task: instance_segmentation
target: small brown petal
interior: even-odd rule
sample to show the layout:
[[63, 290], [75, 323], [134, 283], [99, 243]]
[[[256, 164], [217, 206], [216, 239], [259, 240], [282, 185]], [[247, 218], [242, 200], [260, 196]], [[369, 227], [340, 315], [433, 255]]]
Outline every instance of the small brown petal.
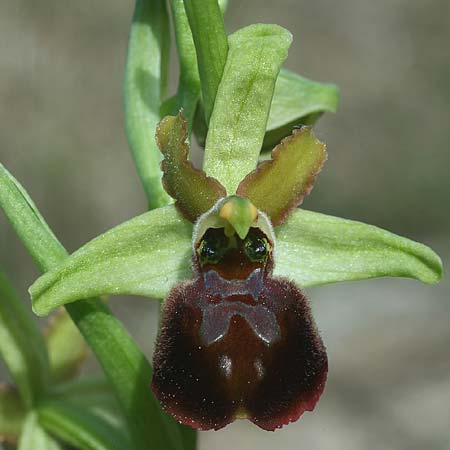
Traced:
[[189, 147], [186, 141], [187, 136], [186, 123], [181, 110], [177, 116], [168, 116], [163, 119], [158, 126], [156, 134], [156, 139], [161, 152], [164, 156], [161, 166], [163, 173], [162, 181], [165, 189], [170, 196], [176, 200], [175, 206], [184, 217], [192, 222], [208, 210], [221, 198], [226, 196], [225, 188], [215, 179], [206, 175], [204, 171], [195, 168], [188, 159], [189, 153]]
[[325, 147], [314, 135], [311, 127], [304, 127], [298, 130], [294, 130], [292, 135], [282, 140], [280, 144], [276, 146], [272, 152], [272, 159], [261, 163], [254, 171], [248, 174], [240, 184], [237, 190], [237, 194], [248, 198], [259, 209], [265, 212], [270, 218], [274, 226], [282, 224], [293, 210], [301, 204], [305, 196], [311, 191], [316, 177], [320, 171], [327, 157]]

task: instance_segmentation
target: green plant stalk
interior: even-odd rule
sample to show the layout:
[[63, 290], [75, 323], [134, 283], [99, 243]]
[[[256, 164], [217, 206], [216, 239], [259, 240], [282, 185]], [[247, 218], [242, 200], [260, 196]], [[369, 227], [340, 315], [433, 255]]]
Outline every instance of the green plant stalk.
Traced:
[[[166, 415], [162, 415], [160, 406], [151, 392], [149, 385], [151, 378], [151, 366], [134, 341], [120, 322], [99, 299], [92, 299], [67, 305], [66, 309], [94, 352], [114, 390], [128, 422], [131, 436], [137, 450], [147, 450], [148, 448], [178, 450], [183, 447], [178, 424]], [[11, 225], [31, 255], [35, 255], [34, 259], [41, 271], [45, 272], [62, 262], [68, 256], [66, 251], [49, 229], [33, 202], [20, 185], [0, 163], [0, 203]]]
[[198, 62], [198, 69], [201, 82], [201, 87], [206, 121], [207, 125], [213, 110], [215, 99], [225, 66], [228, 50], [228, 43], [223, 20], [223, 16], [217, 0], [184, 0], [185, 7], [196, 50]]
[[49, 383], [50, 373], [48, 356], [43, 338], [36, 324], [30, 316], [23, 303], [14, 290], [5, 274], [0, 269], [0, 354], [3, 358], [19, 390], [25, 405], [30, 408], [34, 406], [45, 391]]
[[172, 201], [161, 186], [161, 172], [158, 167], [161, 157], [155, 142], [155, 130], [160, 118], [160, 107], [166, 90], [168, 65], [168, 51], [170, 43], [169, 23], [166, 5], [164, 0], [137, 0], [131, 26], [123, 90], [124, 94], [125, 124], [129, 143], [136, 167], [145, 191], [150, 209], [156, 208], [167, 204]]
[[183, 0], [171, 0], [170, 4], [172, 13], [178, 56], [180, 68], [179, 84], [176, 96], [177, 99], [175, 108], [169, 112], [175, 115], [182, 106], [188, 125], [188, 137], [191, 132], [196, 108], [200, 97], [201, 88], [197, 62], [197, 58], [196, 51]]

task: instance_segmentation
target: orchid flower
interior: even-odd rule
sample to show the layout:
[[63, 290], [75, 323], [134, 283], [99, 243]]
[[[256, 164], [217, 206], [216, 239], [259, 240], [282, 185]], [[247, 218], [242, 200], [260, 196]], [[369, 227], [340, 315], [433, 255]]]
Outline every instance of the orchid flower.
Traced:
[[[327, 356], [303, 289], [323, 284], [388, 276], [411, 277], [430, 284], [438, 281], [443, 273], [439, 257], [428, 247], [370, 225], [297, 208], [311, 189], [326, 159], [325, 146], [315, 136], [310, 126], [321, 113], [335, 109], [338, 94], [334, 86], [311, 82], [281, 68], [293, 37], [287, 30], [275, 25], [251, 25], [226, 38], [218, 4], [206, 1], [207, 8], [200, 9], [200, 2], [185, 1], [187, 17], [182, 2], [173, 1], [172, 6], [180, 60], [180, 86], [176, 96], [161, 104], [160, 83], [151, 93], [158, 98], [150, 109], [141, 90], [145, 80], [144, 95], [152, 86], [152, 78], [144, 76], [153, 37], [146, 18], [150, 11], [138, 8], [130, 37], [126, 84], [127, 127], [135, 160], [152, 209], [98, 236], [39, 278], [30, 289], [35, 313], [45, 315], [57, 307], [94, 296], [124, 294], [139, 295], [162, 300], [162, 321], [154, 358], [154, 371], [150, 386], [164, 409], [181, 423], [200, 429], [218, 429], [238, 418], [246, 418], [265, 430], [273, 430], [298, 419], [303, 412], [312, 410], [324, 389], [328, 369]], [[189, 143], [192, 129], [205, 147], [202, 171], [189, 161]], [[281, 139], [269, 158], [265, 151]], [[219, 27], [210, 26], [218, 16]]]
[[[271, 159], [258, 164], [272, 95], [262, 95], [263, 90], [274, 92], [275, 81], [291, 40], [290, 33], [278, 26], [255, 25], [240, 30], [230, 37], [228, 56], [210, 120], [204, 159], [204, 170], [196, 169], [189, 160], [188, 125], [182, 113], [164, 118], [158, 126], [156, 140], [163, 156], [161, 164], [163, 186], [176, 204], [155, 209], [114, 228], [79, 249], [62, 264], [42, 276], [30, 289], [35, 312], [42, 315], [61, 305], [84, 298], [107, 294], [136, 294], [164, 300], [161, 330], [156, 347], [152, 388], [163, 407], [180, 422], [201, 429], [218, 429], [238, 418], [247, 418], [264, 429], [273, 430], [299, 418], [304, 411], [313, 409], [324, 388], [327, 374], [327, 356], [302, 289], [319, 284], [384, 276], [407, 276], [431, 283], [440, 277], [440, 259], [427, 247], [375, 227], [296, 208], [309, 192], [326, 158], [325, 146], [317, 139], [309, 125], [297, 128], [273, 149]], [[255, 50], [262, 45], [265, 52], [255, 60]], [[241, 63], [245, 56], [250, 59], [248, 64]]]

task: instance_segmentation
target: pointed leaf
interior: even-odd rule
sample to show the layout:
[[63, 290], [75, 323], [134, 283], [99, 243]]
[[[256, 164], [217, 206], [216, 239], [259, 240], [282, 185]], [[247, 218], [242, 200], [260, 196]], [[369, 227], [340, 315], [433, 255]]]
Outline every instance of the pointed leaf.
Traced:
[[12, 443], [17, 443], [22, 429], [23, 422], [25, 418], [25, 408], [17, 390], [12, 386], [4, 384], [0, 384], [0, 442], [5, 441]]
[[198, 63], [198, 69], [201, 82], [201, 88], [205, 111], [206, 122], [208, 123], [212, 112], [219, 84], [221, 80], [227, 58], [228, 44], [223, 20], [223, 16], [217, 0], [184, 0], [184, 4], [193, 38], [195, 45]]
[[201, 93], [200, 78], [198, 70], [197, 56], [192, 34], [186, 13], [183, 0], [171, 0], [170, 2], [173, 20], [177, 49], [180, 71], [177, 93], [172, 104], [172, 109], [166, 112], [163, 116], [168, 115], [175, 115], [182, 107], [187, 120], [188, 134], [188, 138], [190, 137], [196, 109]]
[[68, 255], [67, 254], [42, 217], [34, 203], [20, 183], [8, 172], [4, 166], [0, 162], [0, 208], [2, 208], [10, 223], [26, 247], [37, 266], [45, 270], [57, 264]]
[[359, 280], [385, 276], [414, 278], [426, 283], [435, 283], [442, 278], [442, 264], [438, 255], [426, 246], [371, 225], [304, 210], [297, 210], [283, 225], [276, 229], [277, 243], [277, 257], [274, 274], [294, 280], [301, 288], [342, 281]]
[[103, 419], [91, 413], [85, 409], [79, 406], [57, 400], [51, 400], [43, 403], [38, 409], [39, 421], [45, 429], [49, 431], [65, 442], [82, 450], [131, 450], [131, 445], [124, 434], [117, 429], [113, 427]]
[[294, 209], [302, 203], [303, 199], [312, 189], [315, 179], [327, 157], [324, 144], [317, 140], [311, 127], [303, 127], [294, 131], [292, 135], [284, 139], [272, 152], [272, 159], [262, 163], [240, 183], [237, 192], [240, 196], [248, 197], [255, 206], [266, 213], [270, 218], [274, 226], [280, 225]]
[[206, 173], [220, 181], [230, 195], [234, 194], [239, 183], [246, 174], [255, 169], [263, 141], [275, 84], [281, 65], [287, 56], [287, 52], [293, 38], [287, 30], [275, 25], [257, 24], [241, 29], [229, 37], [229, 50], [226, 65], [216, 98], [206, 142], [204, 161], [204, 169]]
[[56, 383], [66, 381], [74, 377], [79, 371], [88, 354], [87, 350], [87, 346], [84, 339], [66, 311], [60, 308], [50, 319], [45, 331], [46, 342], [49, 355], [52, 379]]
[[[151, 366], [135, 342], [121, 323], [97, 297], [65, 306], [67, 311], [94, 352], [115, 392], [127, 421], [136, 450], [148, 449], [148, 443], [152, 442], [155, 448], [167, 448], [167, 450], [178, 450], [182, 448], [181, 437], [178, 424], [168, 416], [162, 414], [161, 409], [148, 387], [148, 383], [152, 372]], [[0, 164], [0, 206], [11, 224], [31, 255], [36, 256], [35, 261], [41, 271], [46, 271], [65, 260], [67, 256], [66, 251], [54, 236], [42, 218], [28, 195], [14, 178]]]
[[190, 266], [192, 225], [181, 218], [173, 206], [169, 206], [148, 212], [116, 227], [83, 246], [58, 267], [39, 278], [30, 288], [34, 311], [39, 315], [45, 315], [57, 307], [76, 300], [104, 294], [132, 294], [160, 298], [164, 298], [175, 283], [189, 277], [191, 272]]
[[33, 405], [45, 389], [49, 380], [49, 371], [48, 358], [44, 341], [36, 323], [32, 319], [24, 304], [19, 298], [5, 275], [0, 270], [0, 356], [4, 361], [20, 391], [22, 398], [27, 406]]
[[188, 159], [189, 155], [189, 148], [186, 142], [187, 133], [186, 128], [186, 122], [181, 112], [176, 116], [169, 116], [163, 119], [157, 129], [157, 143], [164, 157], [161, 166], [163, 173], [163, 185], [166, 190], [176, 201], [175, 205], [185, 218], [193, 222], [201, 215], [207, 211], [221, 198], [226, 197], [226, 191], [218, 181], [206, 175], [202, 170], [196, 169]]
[[316, 82], [300, 76], [286, 69], [282, 68], [276, 82], [274, 94], [272, 102], [263, 145], [263, 149], [270, 149], [285, 137], [291, 134], [292, 127], [299, 124], [306, 125], [314, 123], [323, 112], [335, 112], [339, 101], [339, 90], [336, 85], [332, 84]]
[[18, 450], [61, 450], [61, 446], [42, 428], [38, 421], [37, 413], [31, 411], [28, 415], [23, 428], [19, 443]]
[[163, 96], [167, 67], [167, 63], [165, 55], [170, 37], [166, 4], [164, 0], [137, 0], [130, 33], [124, 84], [125, 117], [126, 127], [129, 143], [136, 166], [149, 202], [150, 209], [169, 204], [170, 199], [161, 186], [160, 155], [156, 145], [155, 136], [156, 127], [160, 119], [159, 112]]

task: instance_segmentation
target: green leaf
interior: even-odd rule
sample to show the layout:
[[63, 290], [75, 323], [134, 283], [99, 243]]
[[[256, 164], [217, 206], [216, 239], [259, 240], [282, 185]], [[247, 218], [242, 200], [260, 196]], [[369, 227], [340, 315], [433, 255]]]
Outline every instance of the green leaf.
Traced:
[[187, 426], [180, 424], [180, 428], [183, 439], [184, 447], [185, 450], [197, 450], [198, 434], [196, 430], [188, 426]]
[[61, 446], [50, 436], [47, 433], [39, 424], [37, 414], [31, 411], [28, 415], [23, 428], [22, 434], [20, 438], [18, 450], [61, 450]]
[[223, 77], [219, 87], [207, 137], [204, 159], [204, 169], [207, 174], [217, 179], [226, 189], [229, 195], [234, 194], [240, 181], [251, 171], [255, 169], [263, 141], [276, 79], [282, 64], [286, 57], [292, 38], [288, 31], [278, 26], [258, 24], [243, 28], [229, 37], [229, 51]]
[[438, 255], [426, 246], [371, 225], [304, 210], [298, 210], [281, 226], [275, 230], [277, 238], [276, 261], [274, 275], [291, 279], [303, 288], [330, 283], [366, 279], [385, 276], [414, 278], [426, 283], [436, 283], [441, 279], [443, 270], [441, 261]]
[[[66, 309], [97, 357], [115, 392], [128, 423], [129, 428], [136, 450], [147, 450], [151, 442], [156, 449], [178, 450], [182, 448], [181, 436], [178, 425], [175, 421], [162, 413], [159, 405], [148, 386], [151, 378], [151, 367], [137, 345], [120, 322], [99, 299], [91, 299], [66, 306]], [[14, 192], [13, 196], [0, 194], [0, 205], [4, 210], [7, 217], [30, 254], [35, 255], [41, 250], [43, 254], [37, 260], [39, 269], [46, 271], [65, 260], [67, 253], [48, 228], [28, 195], [17, 188], [18, 182], [0, 166], [0, 193]]]
[[208, 123], [213, 110], [215, 100], [218, 89], [224, 70], [228, 49], [228, 44], [224, 26], [222, 13], [217, 0], [184, 0], [184, 4], [195, 45], [198, 63], [198, 69], [201, 82], [201, 88], [204, 105], [206, 121]]
[[0, 206], [4, 211], [10, 223], [28, 250], [36, 265], [45, 271], [56, 265], [68, 255], [43, 219], [33, 202], [19, 182], [8, 172], [4, 166], [0, 163]]
[[167, 41], [170, 37], [166, 4], [164, 0], [137, 0], [130, 33], [124, 84], [125, 117], [127, 134], [131, 151], [151, 209], [170, 203], [170, 199], [162, 187], [161, 182], [161, 172], [159, 167], [160, 155], [156, 145], [155, 136], [156, 127], [160, 119], [159, 111], [164, 93], [164, 87], [167, 69], [166, 52], [168, 45]]
[[0, 442], [5, 441], [12, 443], [17, 443], [18, 440], [21, 433], [22, 427], [25, 417], [25, 408], [17, 390], [12, 386], [0, 383]]
[[188, 137], [190, 136], [193, 125], [195, 112], [200, 98], [201, 87], [195, 46], [186, 13], [183, 0], [170, 0], [175, 33], [180, 70], [178, 90], [170, 109], [163, 115], [176, 115], [181, 107], [187, 120], [188, 132]]
[[36, 324], [30, 316], [23, 303], [19, 298], [5, 275], [0, 270], [0, 355], [5, 361], [6, 365], [18, 387], [25, 404], [29, 406], [34, 405], [38, 398], [45, 390], [49, 380], [49, 373], [48, 356], [46, 352], [44, 341]]
[[275, 145], [283, 138], [291, 134], [293, 125], [301, 124], [306, 125], [314, 123], [323, 112], [335, 112], [339, 101], [339, 90], [336, 85], [317, 82], [307, 79], [285, 69], [281, 69], [280, 73], [275, 84], [275, 88], [265, 135], [263, 145], [263, 149], [270, 149]]
[[173, 285], [191, 276], [190, 260], [192, 252], [191, 248], [192, 224], [181, 218], [173, 206], [154, 210], [132, 219], [110, 230], [83, 246], [58, 267], [39, 278], [30, 288], [34, 311], [39, 315], [46, 315], [53, 309], [66, 303], [96, 295], [113, 294], [130, 294], [161, 298], [165, 297]]
[[[137, 450], [147, 450], [151, 444], [152, 449], [158, 450], [162, 448], [169, 450], [178, 450], [182, 448], [181, 436], [178, 425], [174, 420], [163, 412], [158, 402], [153, 395], [149, 387], [152, 376], [152, 368], [132, 338], [123, 327], [118, 320], [105, 306], [100, 303], [90, 300], [66, 306], [72, 318], [79, 328], [88, 343], [92, 343], [92, 347], [111, 384], [114, 388], [123, 411], [128, 420], [128, 426]], [[78, 307], [82, 303], [83, 308]]]
[[45, 331], [46, 342], [49, 356], [52, 379], [55, 383], [66, 381], [74, 377], [79, 371], [88, 354], [87, 351], [87, 346], [84, 339], [66, 311], [61, 308], [55, 315], [51, 317]]
[[69, 403], [56, 400], [49, 400], [40, 405], [38, 409], [39, 421], [44, 428], [65, 442], [81, 450], [131, 450], [132, 446], [127, 439], [124, 434], [101, 418], [78, 406]]
[[175, 206], [184, 217], [192, 222], [207, 211], [221, 198], [226, 196], [225, 188], [216, 180], [206, 176], [205, 172], [194, 167], [189, 160], [189, 147], [186, 141], [187, 133], [186, 122], [181, 112], [176, 116], [168, 116], [162, 120], [158, 126], [156, 135], [157, 143], [164, 157], [161, 167], [163, 171], [163, 185], [166, 190], [176, 201]]
[[324, 144], [315, 137], [311, 127], [303, 127], [294, 131], [292, 135], [284, 139], [272, 152], [272, 159], [261, 163], [254, 171], [247, 175], [239, 185], [237, 193], [247, 198], [260, 210], [266, 213], [271, 219], [273, 226], [277, 226], [284, 222], [290, 213], [302, 203], [304, 197], [311, 191], [316, 177], [320, 171], [327, 157]]

